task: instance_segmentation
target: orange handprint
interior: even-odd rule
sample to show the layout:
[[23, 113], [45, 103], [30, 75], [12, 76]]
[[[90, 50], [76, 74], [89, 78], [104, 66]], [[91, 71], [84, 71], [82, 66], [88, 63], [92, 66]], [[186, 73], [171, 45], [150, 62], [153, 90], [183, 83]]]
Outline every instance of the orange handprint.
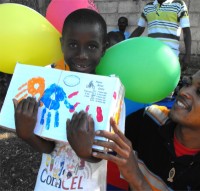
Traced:
[[42, 96], [44, 92], [45, 88], [45, 82], [44, 78], [40, 77], [34, 77], [36, 78], [32, 78], [26, 83], [25, 83], [18, 88], [19, 93], [15, 96], [15, 99], [19, 102], [23, 99], [28, 97], [29, 95], [33, 97], [36, 97], [37, 94], [37, 100], [39, 100]]

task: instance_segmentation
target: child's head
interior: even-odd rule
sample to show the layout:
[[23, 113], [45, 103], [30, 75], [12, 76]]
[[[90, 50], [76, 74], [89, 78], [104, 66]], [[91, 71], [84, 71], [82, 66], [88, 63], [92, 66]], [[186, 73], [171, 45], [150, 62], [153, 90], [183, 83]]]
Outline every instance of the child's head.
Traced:
[[125, 30], [128, 25], [128, 19], [127, 18], [122, 16], [122, 18], [121, 16], [118, 20], [118, 26], [120, 31], [125, 32]]
[[89, 9], [80, 9], [71, 13], [65, 20], [63, 27], [62, 36], [61, 40], [62, 50], [64, 54], [64, 60], [68, 65], [71, 71], [74, 71], [86, 73], [95, 73], [96, 66], [98, 65], [101, 58], [105, 51], [106, 46], [106, 42], [107, 28], [105, 21], [101, 15], [94, 11]]
[[119, 31], [116, 32], [112, 31], [108, 33], [107, 36], [107, 41], [108, 45], [107, 46], [108, 48], [126, 39], [125, 38], [125, 37], [123, 33]]

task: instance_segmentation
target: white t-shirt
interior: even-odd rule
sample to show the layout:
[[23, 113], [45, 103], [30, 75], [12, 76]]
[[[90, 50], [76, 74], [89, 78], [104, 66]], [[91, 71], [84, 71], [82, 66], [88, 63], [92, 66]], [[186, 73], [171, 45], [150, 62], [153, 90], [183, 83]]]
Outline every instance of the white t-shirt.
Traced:
[[38, 174], [35, 189], [35, 191], [57, 191], [67, 190], [96, 191], [102, 191], [106, 190], [106, 183], [107, 165], [107, 161], [103, 160], [98, 163], [90, 163], [83, 160], [79, 158], [68, 143], [57, 143], [54, 150], [51, 154], [43, 154], [42, 159], [41, 165]]
[[[107, 161], [103, 160], [97, 163], [90, 163], [83, 160], [79, 158], [68, 143], [58, 142], [55, 147], [53, 152], [50, 154], [42, 154], [42, 160], [38, 174], [36, 183], [34, 191], [61, 191], [68, 190], [79, 191], [77, 190], [86, 191], [106, 191], [107, 179]], [[124, 132], [125, 120], [125, 104], [123, 104], [122, 111], [120, 116], [119, 125], [121, 131]]]

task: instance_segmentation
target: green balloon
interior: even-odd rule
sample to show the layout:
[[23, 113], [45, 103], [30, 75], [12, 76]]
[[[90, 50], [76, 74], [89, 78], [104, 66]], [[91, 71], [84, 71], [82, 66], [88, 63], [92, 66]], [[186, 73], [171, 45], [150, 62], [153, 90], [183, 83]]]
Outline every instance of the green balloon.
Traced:
[[97, 66], [96, 73], [102, 75], [109, 75], [114, 74], [119, 77], [124, 85], [126, 90], [125, 97], [134, 101], [142, 103], [152, 103], [160, 100], [164, 98], [170, 94], [174, 89], [177, 85], [180, 78], [180, 65], [178, 57], [174, 53], [171, 48], [159, 40], [153, 38], [145, 37], [138, 37], [123, 41], [115, 45], [107, 50], [105, 54], [102, 58], [99, 65]]

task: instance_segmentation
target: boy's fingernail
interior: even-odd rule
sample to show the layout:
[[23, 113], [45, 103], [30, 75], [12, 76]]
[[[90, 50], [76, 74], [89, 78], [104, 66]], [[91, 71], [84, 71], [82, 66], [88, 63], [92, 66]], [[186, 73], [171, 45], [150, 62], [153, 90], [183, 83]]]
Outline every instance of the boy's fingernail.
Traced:
[[96, 131], [95, 134], [98, 135], [100, 134], [100, 131]]
[[97, 152], [93, 152], [92, 154], [93, 156], [97, 156]]

